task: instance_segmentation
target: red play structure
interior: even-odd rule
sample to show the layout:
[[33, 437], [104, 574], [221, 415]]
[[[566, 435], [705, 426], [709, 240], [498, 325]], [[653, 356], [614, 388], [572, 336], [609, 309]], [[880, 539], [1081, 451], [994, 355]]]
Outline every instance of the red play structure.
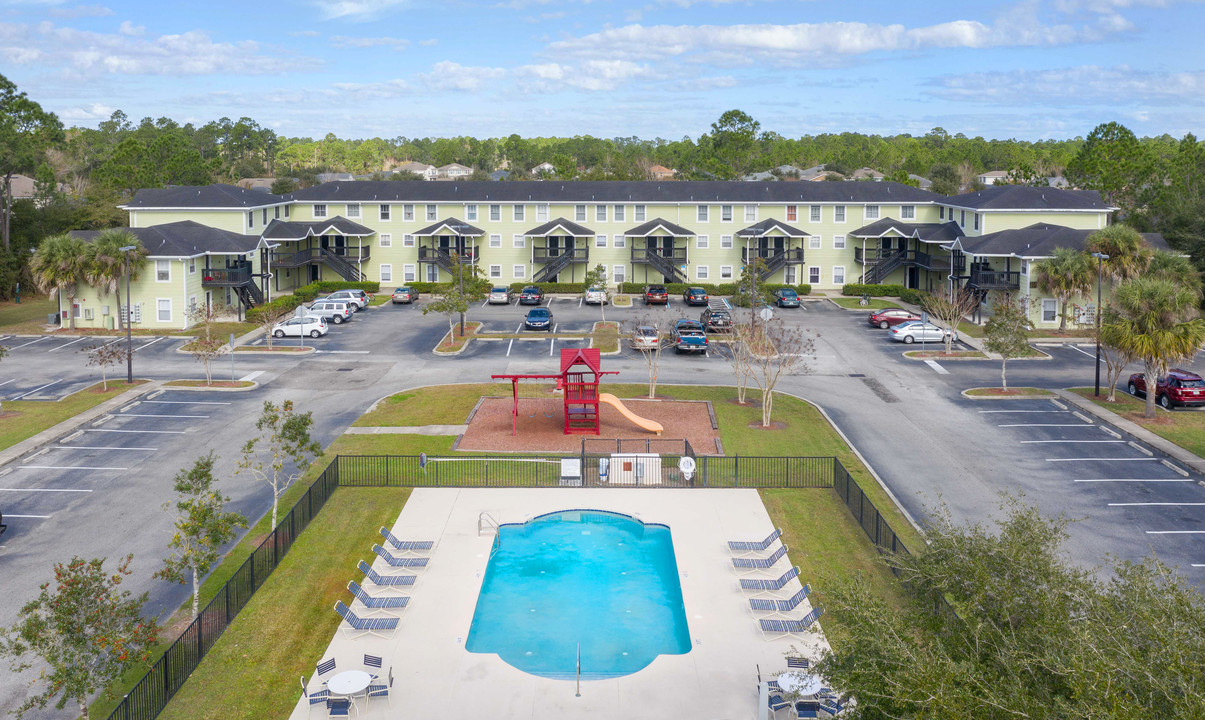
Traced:
[[[561, 350], [561, 370], [559, 375], [534, 374], [512, 375], [491, 375], [492, 379], [509, 379], [512, 383], [513, 400], [512, 435], [516, 435], [519, 401], [517, 388], [519, 380], [557, 380], [557, 388], [564, 391], [564, 434], [600, 434], [599, 423], [600, 414], [599, 410], [600, 396], [598, 389], [600, 377], [607, 374], [618, 374], [618, 371], [601, 371], [601, 359], [600, 350], [593, 348]], [[610, 402], [608, 395], [602, 398], [602, 402]]]

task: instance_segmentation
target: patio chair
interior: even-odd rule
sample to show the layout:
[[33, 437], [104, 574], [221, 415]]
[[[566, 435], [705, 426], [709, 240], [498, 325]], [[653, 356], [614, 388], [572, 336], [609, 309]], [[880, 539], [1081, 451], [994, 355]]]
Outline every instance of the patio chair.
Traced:
[[801, 719], [806, 719], [819, 718], [820, 703], [817, 701], [805, 700], [803, 701], [797, 701], [794, 706], [795, 717]]
[[379, 673], [372, 671], [381, 669], [383, 660], [381, 657], [368, 654], [364, 654], [363, 659], [364, 666], [369, 669], [369, 673], [372, 679], [374, 680], [379, 678]]
[[370, 596], [356, 581], [349, 581], [347, 588], [369, 611], [374, 612], [388, 611], [392, 610], [403, 611], [408, 605], [410, 596]]
[[749, 574], [762, 572], [775, 566], [779, 561], [785, 557], [789, 548], [784, 544], [779, 547], [774, 553], [767, 557], [763, 558], [732, 558], [733, 567], [741, 574]]
[[[367, 634], [375, 635], [384, 638], [388, 637], [385, 633], [396, 629], [398, 622], [398, 618], [360, 618], [341, 601], [337, 601], [334, 607], [335, 611], [347, 622], [339, 627], [345, 630], [350, 638], [354, 638]], [[353, 635], [353, 631], [359, 633]]]
[[396, 590], [400, 587], [404, 587], [413, 586], [416, 580], [416, 575], [411, 574], [405, 575], [387, 576], [383, 576], [378, 573], [368, 564], [360, 560], [357, 568], [364, 574], [366, 579], [371, 581], [375, 585], [390, 590]]
[[783, 696], [772, 690], [768, 697], [768, 706], [771, 712], [776, 716], [779, 711], [790, 708], [792, 704], [783, 697]]
[[404, 553], [411, 553], [415, 554], [425, 552], [430, 552], [434, 546], [434, 541], [404, 541], [397, 538], [385, 527], [381, 527], [380, 532], [382, 536], [394, 549]]
[[776, 579], [744, 578], [740, 579], [741, 592], [750, 593], [754, 596], [761, 595], [769, 595], [773, 596], [784, 588], [791, 579], [798, 577], [800, 571], [798, 566], [794, 566], [785, 573]]
[[373, 552], [386, 561], [391, 567], [400, 568], [411, 570], [425, 569], [429, 562], [429, 558], [407, 557], [398, 557], [393, 555], [388, 551], [379, 545], [374, 544], [372, 548]]
[[832, 699], [830, 698], [821, 700], [820, 710], [831, 717], [834, 717], [840, 714], [845, 708], [845, 703], [840, 699]]
[[350, 713], [354, 705], [350, 698], [328, 698], [327, 705], [328, 717], [341, 717], [346, 718], [350, 717]]
[[[336, 667], [336, 660], [332, 657], [316, 664], [316, 676], [320, 677], [334, 671]], [[325, 679], [323, 682], [325, 686]]]
[[325, 704], [330, 695], [329, 690], [320, 690], [310, 693], [307, 688], [304, 676], [299, 678], [303, 696], [303, 699], [306, 699], [311, 710], [316, 705]]
[[774, 640], [795, 635], [804, 635], [823, 613], [822, 609], [815, 608], [800, 620], [763, 618], [759, 620], [760, 629], [765, 640]]
[[728, 541], [728, 547], [730, 552], [739, 556], [746, 556], [764, 552], [781, 536], [782, 530], [777, 528], [762, 541]]
[[808, 659], [806, 658], [795, 656], [787, 656], [786, 661], [788, 669], [801, 669], [805, 670], [809, 668], [810, 663]]
[[391, 708], [391, 697], [390, 693], [393, 683], [392, 667], [388, 669], [387, 684], [370, 684], [366, 690], [366, 711], [367, 707], [368, 699], [374, 697], [386, 697], [389, 705]]
[[768, 613], [772, 616], [783, 615], [796, 609], [810, 594], [810, 585], [805, 584], [802, 588], [791, 597], [785, 600], [768, 598], [753, 598], [749, 600], [749, 605], [752, 612], [756, 613]]

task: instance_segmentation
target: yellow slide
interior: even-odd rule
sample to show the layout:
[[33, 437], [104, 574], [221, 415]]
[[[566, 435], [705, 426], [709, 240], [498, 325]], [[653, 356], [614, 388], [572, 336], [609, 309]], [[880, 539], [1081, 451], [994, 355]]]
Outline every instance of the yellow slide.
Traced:
[[640, 417], [631, 412], [616, 396], [608, 393], [600, 393], [598, 397], [600, 402], [608, 404], [616, 409], [628, 420], [642, 429], [653, 432], [659, 435], [663, 432], [663, 427], [660, 423]]

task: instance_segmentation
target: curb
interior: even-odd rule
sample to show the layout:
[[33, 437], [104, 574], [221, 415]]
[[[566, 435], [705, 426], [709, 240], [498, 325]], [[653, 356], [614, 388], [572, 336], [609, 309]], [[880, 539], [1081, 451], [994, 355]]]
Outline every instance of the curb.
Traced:
[[1046, 390], [1046, 395], [1034, 395], [1034, 394], [1010, 396], [980, 395], [967, 395], [972, 390], [988, 388], [971, 388], [961, 391], [960, 394], [965, 398], [978, 401], [979, 400], [1033, 400], [1050, 399], [1056, 397], [1058, 391], [1050, 390]]
[[912, 352], [921, 352], [916, 350], [910, 350], [902, 352], [902, 355], [905, 359], [924, 362], [929, 360], [942, 362], [953, 361], [976, 361], [991, 360], [987, 356], [982, 354], [980, 350], [971, 352], [980, 352], [981, 356], [977, 357], [971, 356], [954, 356], [946, 357], [942, 356], [928, 357], [924, 357], [909, 355]]
[[246, 387], [230, 388], [207, 386], [181, 386], [167, 385], [166, 383], [172, 381], [167, 381], [159, 388], [164, 390], [183, 391], [228, 392], [248, 392], [256, 389], [261, 386], [258, 382], [250, 381], [252, 384]]
[[1199, 473], [1205, 474], [1205, 460], [1178, 445], [1167, 440], [1110, 410], [1100, 407], [1093, 402], [1067, 390], [1053, 390], [1055, 394], [1087, 413], [1114, 426], [1135, 439], [1190, 467]]
[[317, 350], [315, 347], [309, 346], [291, 351], [280, 351], [264, 349], [257, 349], [239, 350], [239, 348], [246, 346], [236, 345], [235, 353], [236, 357], [244, 355], [264, 355], [286, 357], [313, 355]]
[[101, 416], [108, 414], [112, 410], [160, 387], [162, 381], [151, 381], [120, 394], [115, 397], [45, 430], [10, 447], [0, 451], [0, 466], [4, 466], [29, 452], [48, 444]]

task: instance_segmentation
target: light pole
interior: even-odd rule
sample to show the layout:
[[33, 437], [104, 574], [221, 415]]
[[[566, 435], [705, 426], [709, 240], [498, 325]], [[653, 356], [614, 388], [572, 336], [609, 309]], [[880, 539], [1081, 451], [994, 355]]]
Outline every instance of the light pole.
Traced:
[[130, 285], [129, 252], [137, 249], [137, 246], [125, 246], [118, 249], [124, 253], [124, 260], [126, 280], [126, 304], [127, 309], [125, 321], [127, 340], [127, 384], [132, 385], [133, 381], [132, 362], [132, 334], [131, 330], [132, 312], [132, 304], [130, 294]]
[[1101, 352], [1100, 334], [1102, 309], [1101, 304], [1101, 292], [1103, 260], [1107, 259], [1111, 256], [1103, 253], [1095, 252], [1091, 255], [1098, 260], [1098, 272], [1096, 318], [1096, 353], [1095, 386], [1094, 396], [1099, 398], [1100, 392], [1100, 374]]

